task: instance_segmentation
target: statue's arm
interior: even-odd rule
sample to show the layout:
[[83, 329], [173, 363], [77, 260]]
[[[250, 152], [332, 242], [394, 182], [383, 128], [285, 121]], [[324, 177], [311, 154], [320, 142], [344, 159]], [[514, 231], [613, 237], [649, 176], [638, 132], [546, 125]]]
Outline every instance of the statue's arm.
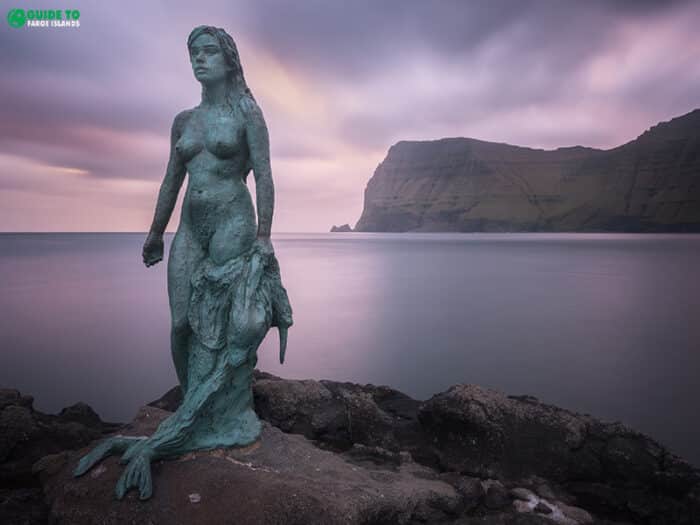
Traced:
[[164, 178], [159, 191], [155, 212], [150, 231], [150, 236], [162, 237], [176, 203], [178, 194], [184, 180], [186, 173], [186, 168], [182, 159], [176, 152], [175, 146], [181, 135], [189, 115], [189, 111], [183, 111], [176, 116], [171, 129], [170, 154], [168, 163]]
[[261, 110], [257, 104], [252, 98], [245, 96], [241, 99], [241, 105], [246, 118], [246, 133], [256, 185], [256, 201], [258, 217], [258, 237], [269, 238], [271, 231], [271, 226], [274, 207], [274, 187], [271, 172], [268, 130]]

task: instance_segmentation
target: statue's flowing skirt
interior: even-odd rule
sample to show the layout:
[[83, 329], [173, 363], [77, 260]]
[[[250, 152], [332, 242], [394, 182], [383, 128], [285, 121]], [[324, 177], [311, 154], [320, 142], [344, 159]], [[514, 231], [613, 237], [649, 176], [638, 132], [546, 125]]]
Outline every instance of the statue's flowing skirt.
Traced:
[[253, 371], [257, 361], [257, 349], [271, 326], [279, 327], [282, 350], [286, 340], [286, 330], [292, 323], [292, 313], [286, 291], [282, 285], [278, 263], [273, 253], [261, 251], [256, 243], [250, 251], [219, 266], [208, 259], [204, 259], [193, 274], [188, 316], [193, 332], [189, 342], [187, 387], [180, 408], [164, 421], [147, 441], [155, 457], [165, 457], [197, 450], [250, 444], [260, 436], [261, 424], [253, 409], [252, 385]]

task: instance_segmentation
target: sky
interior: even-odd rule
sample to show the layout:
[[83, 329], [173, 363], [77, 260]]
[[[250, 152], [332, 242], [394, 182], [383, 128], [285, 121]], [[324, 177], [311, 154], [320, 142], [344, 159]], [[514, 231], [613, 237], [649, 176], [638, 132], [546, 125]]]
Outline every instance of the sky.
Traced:
[[[168, 158], [170, 129], [175, 114], [200, 103], [201, 89], [191, 70], [185, 41], [192, 28], [204, 24], [225, 28], [236, 41], [247, 81], [264, 114], [270, 134], [272, 170], [276, 195], [273, 232], [324, 232], [334, 224], [355, 223], [361, 215], [365, 185], [391, 145], [401, 140], [427, 140], [460, 136], [546, 149], [577, 145], [609, 149], [634, 139], [650, 126], [700, 107], [700, 2], [635, 0], [544, 1], [389, 0], [209, 1], [38, 1], [2, 0], [0, 31], [0, 231], [148, 231]], [[11, 9], [79, 9], [80, 28], [12, 28], [5, 19]], [[167, 229], [175, 231], [179, 213], [177, 209]], [[254, 194], [253, 176], [248, 185]]]

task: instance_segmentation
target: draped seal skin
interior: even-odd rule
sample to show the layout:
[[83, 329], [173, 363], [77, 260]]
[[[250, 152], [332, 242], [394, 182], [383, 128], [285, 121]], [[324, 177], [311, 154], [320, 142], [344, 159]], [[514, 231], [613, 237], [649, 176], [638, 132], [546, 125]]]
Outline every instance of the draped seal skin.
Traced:
[[[261, 424], [253, 409], [252, 380], [259, 345], [272, 325], [279, 328], [280, 362], [284, 361], [288, 327], [292, 325], [292, 311], [270, 239], [274, 202], [274, 190], [270, 167], [268, 134], [263, 115], [245, 81], [235, 42], [222, 28], [199, 26], [190, 33], [187, 44], [194, 75], [203, 87], [201, 104], [177, 115], [172, 125], [170, 158], [158, 197], [153, 223], [143, 247], [143, 261], [149, 267], [163, 259], [163, 235], [185, 178], [189, 174], [180, 222], [168, 258], [168, 290], [171, 315], [171, 352], [183, 395], [183, 404], [148, 437], [116, 436], [106, 439], [81, 459], [73, 473], [79, 477], [107, 456], [119, 454], [126, 467], [115, 489], [119, 500], [132, 488], [137, 489], [142, 500], [152, 496], [151, 462], [199, 450], [248, 445], [260, 438]], [[252, 169], [256, 186], [258, 220], [245, 180]]]

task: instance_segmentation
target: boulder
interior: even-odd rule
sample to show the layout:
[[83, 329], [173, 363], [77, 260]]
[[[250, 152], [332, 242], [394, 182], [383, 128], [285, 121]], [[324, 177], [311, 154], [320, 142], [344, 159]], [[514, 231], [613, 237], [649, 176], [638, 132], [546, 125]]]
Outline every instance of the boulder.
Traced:
[[[656, 523], [700, 523], [700, 506], [697, 494], [700, 489], [700, 472], [651, 438], [619, 423], [609, 423], [543, 403], [530, 396], [508, 396], [497, 391], [473, 385], [457, 385], [422, 404], [418, 416], [433, 454], [437, 457], [441, 468], [472, 476], [496, 478], [502, 480], [520, 480], [534, 476], [544, 478], [554, 485], [559, 485], [576, 498], [577, 502], [601, 515], [621, 520], [652, 520]], [[532, 488], [543, 497], [552, 498], [560, 496], [545, 483]]]
[[23, 395], [16, 390], [0, 389], [0, 488], [14, 489], [37, 486], [31, 472], [32, 464], [45, 455], [82, 447], [105, 434], [118, 428], [118, 424], [103, 422], [90, 407], [82, 403], [66, 408], [58, 415], [47, 415], [33, 409], [33, 397]]
[[534, 473], [556, 481], [566, 479], [574, 450], [582, 447], [586, 431], [586, 421], [567, 411], [534, 401], [511, 398], [499, 392], [474, 385], [458, 385], [432, 398], [421, 407], [419, 417], [425, 431], [431, 435], [435, 452], [443, 468], [483, 477], [508, 478], [520, 478]]
[[99, 417], [88, 405], [81, 403], [66, 408], [58, 415], [47, 415], [33, 409], [33, 396], [22, 395], [19, 391], [11, 389], [0, 389], [0, 523], [18, 525], [36, 525], [46, 523], [47, 511], [42, 491], [32, 472], [32, 465], [38, 460], [46, 455], [58, 453], [64, 450], [82, 447], [94, 440], [116, 429], [120, 425], [102, 422]]

